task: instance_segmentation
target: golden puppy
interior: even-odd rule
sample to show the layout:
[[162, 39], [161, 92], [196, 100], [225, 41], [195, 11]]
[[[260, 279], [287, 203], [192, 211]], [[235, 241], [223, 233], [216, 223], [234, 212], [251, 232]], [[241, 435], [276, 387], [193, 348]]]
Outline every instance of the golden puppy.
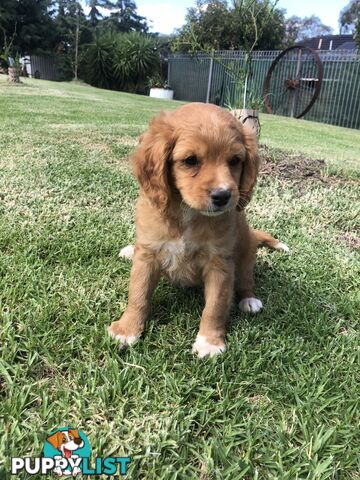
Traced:
[[227, 318], [235, 290], [240, 300], [240, 307], [243, 311], [256, 312], [262, 308], [262, 303], [254, 295], [253, 271], [258, 243], [264, 243], [274, 249], [286, 249], [287, 247], [263, 232], [252, 230], [246, 223], [244, 208], [249, 201], [257, 177], [259, 162], [256, 137], [229, 113], [214, 105], [198, 103], [191, 103], [171, 112], [162, 113], [152, 121], [146, 133], [142, 135], [139, 146], [132, 157], [134, 173], [141, 187], [136, 212], [136, 244], [122, 249], [121, 255], [133, 259], [130, 282], [128, 305], [120, 320], [113, 322], [109, 328], [109, 334], [124, 346], [129, 345], [138, 339], [144, 330], [145, 321], [149, 313], [151, 296], [161, 275], [166, 275], [170, 280], [185, 286], [203, 285], [205, 293], [205, 307], [202, 314], [199, 331], [192, 350], [200, 357], [215, 355], [225, 350], [224, 338]]

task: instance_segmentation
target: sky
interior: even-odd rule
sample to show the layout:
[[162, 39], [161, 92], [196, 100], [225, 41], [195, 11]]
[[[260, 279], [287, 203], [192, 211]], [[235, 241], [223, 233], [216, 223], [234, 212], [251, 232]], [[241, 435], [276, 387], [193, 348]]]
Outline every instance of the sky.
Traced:
[[[194, 6], [196, 0], [135, 0], [138, 8], [138, 13], [148, 19], [153, 21], [151, 31], [153, 31], [167, 34], [172, 33], [175, 28], [179, 28], [184, 24], [186, 12], [188, 8]], [[287, 12], [286, 17], [296, 15], [302, 17], [314, 15], [319, 16], [323, 23], [330, 26], [334, 29], [334, 33], [339, 33], [338, 20], [340, 11], [348, 4], [350, 0], [279, 0], [278, 7], [286, 9]]]

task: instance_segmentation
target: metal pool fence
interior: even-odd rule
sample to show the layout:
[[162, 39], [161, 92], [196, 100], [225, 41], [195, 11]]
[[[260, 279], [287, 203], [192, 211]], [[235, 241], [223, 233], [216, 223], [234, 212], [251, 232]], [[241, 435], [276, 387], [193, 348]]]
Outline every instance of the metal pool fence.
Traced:
[[[216, 51], [214, 55], [204, 54], [174, 54], [169, 57], [168, 68], [168, 82], [174, 90], [175, 99], [187, 101], [195, 101], [215, 103], [222, 106], [233, 105], [239, 97], [239, 84], [241, 84], [241, 69], [245, 67], [246, 51]], [[306, 119], [351, 128], [360, 129], [360, 55], [356, 51], [342, 50], [317, 51], [322, 62], [324, 71], [320, 94], [313, 107], [304, 117]], [[251, 71], [248, 85], [248, 89], [253, 97], [262, 97], [264, 81], [271, 64], [280, 52], [276, 51], [257, 51], [252, 54]]]

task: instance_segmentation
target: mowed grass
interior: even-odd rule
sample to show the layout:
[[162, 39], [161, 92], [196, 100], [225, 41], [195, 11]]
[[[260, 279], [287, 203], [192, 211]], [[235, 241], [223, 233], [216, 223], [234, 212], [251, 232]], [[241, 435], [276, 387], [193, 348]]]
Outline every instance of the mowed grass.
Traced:
[[[272, 233], [290, 246], [290, 256], [260, 249], [256, 272], [257, 291], [266, 306], [263, 312], [253, 317], [239, 312], [234, 304], [227, 341], [229, 350], [221, 357], [199, 361], [190, 352], [196, 334], [203, 305], [201, 292], [179, 288], [162, 281], [153, 298], [153, 310], [142, 341], [122, 352], [108, 336], [105, 329], [126, 307], [130, 265], [117, 257], [121, 247], [134, 241], [134, 206], [138, 190], [127, 160], [148, 120], [162, 108], [174, 108], [179, 104], [76, 85], [30, 80], [19, 86], [9, 86], [0, 79], [0, 309], [1, 323], [0, 398], [0, 478], [8, 477], [10, 456], [40, 456], [47, 433], [54, 428], [71, 424], [88, 435], [94, 457], [132, 456], [129, 479], [216, 479], [358, 479], [360, 474], [359, 445], [359, 338], [358, 334], [360, 265], [359, 258], [359, 132], [299, 121], [264, 116], [262, 142], [271, 148], [261, 149], [267, 161], [248, 211], [249, 223]], [[305, 175], [289, 176], [283, 162], [301, 163], [300, 153], [311, 164]], [[326, 165], [317, 170], [310, 162], [325, 157]], [[309, 134], [315, 141], [303, 144]], [[335, 171], [343, 176], [326, 175]]]
[[360, 156], [359, 152], [360, 140], [360, 131], [346, 128], [299, 119], [295, 119], [262, 114], [262, 141], [266, 143], [269, 147], [282, 149], [292, 153], [301, 153], [311, 158], [325, 159], [328, 172], [350, 175], [357, 177], [360, 169]]

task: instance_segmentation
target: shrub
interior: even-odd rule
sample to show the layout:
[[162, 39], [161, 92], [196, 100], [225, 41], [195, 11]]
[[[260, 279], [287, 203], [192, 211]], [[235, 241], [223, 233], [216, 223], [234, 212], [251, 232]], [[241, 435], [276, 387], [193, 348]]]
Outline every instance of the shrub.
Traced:
[[57, 81], [69, 81], [73, 79], [74, 75], [74, 70], [73, 59], [69, 53], [60, 53], [55, 56], [55, 63], [57, 74]]
[[113, 61], [116, 41], [115, 36], [111, 33], [107, 33], [100, 35], [96, 35], [94, 43], [91, 44], [86, 47], [83, 52], [80, 64], [80, 76], [88, 83], [97, 87], [111, 89], [116, 89], [116, 80]]
[[160, 59], [156, 49], [156, 44], [152, 38], [136, 32], [119, 35], [117, 39], [114, 60], [114, 65], [116, 74], [119, 80], [122, 84], [123, 89], [134, 92], [139, 92], [144, 93], [146, 86], [146, 80], [148, 76], [153, 74], [159, 67], [160, 63]]
[[156, 48], [156, 44], [152, 38], [136, 32], [133, 32], [124, 34], [118, 33], [109, 33], [97, 35], [93, 44], [86, 47], [82, 56], [80, 76], [88, 83], [94, 86], [111, 89], [121, 90], [138, 93], [146, 93], [146, 79], [160, 69], [160, 58]]

